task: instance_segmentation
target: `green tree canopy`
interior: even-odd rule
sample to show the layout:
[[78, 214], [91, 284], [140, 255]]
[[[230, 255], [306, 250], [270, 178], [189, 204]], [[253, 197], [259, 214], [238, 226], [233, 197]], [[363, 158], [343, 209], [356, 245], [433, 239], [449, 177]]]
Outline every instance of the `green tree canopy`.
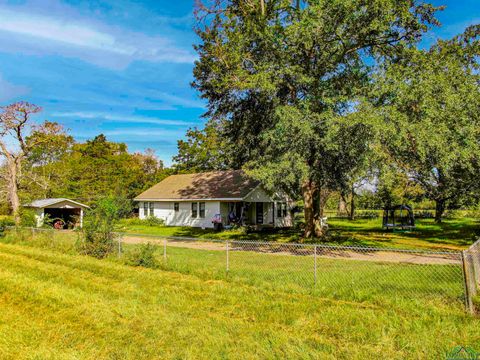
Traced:
[[60, 191], [64, 194], [80, 199], [88, 204], [106, 196], [114, 196], [132, 199], [147, 187], [158, 181], [162, 174], [163, 166], [151, 151], [144, 154], [131, 154], [124, 143], [109, 142], [106, 137], [102, 134], [84, 143], [78, 143], [73, 146], [73, 151], [65, 160], [65, 168], [68, 172], [68, 181]]
[[440, 221], [445, 208], [473, 195], [478, 191], [478, 174], [480, 170], [480, 79], [479, 71], [480, 35], [480, 26], [476, 25], [469, 28], [461, 35], [449, 41], [440, 41], [428, 51], [411, 50], [408, 57], [397, 63], [388, 63], [380, 74], [377, 82], [374, 102], [377, 113], [381, 116], [380, 133], [381, 142], [389, 157], [401, 171], [423, 189], [425, 196], [436, 203], [436, 220]]
[[[273, 188], [282, 188], [292, 193], [302, 193], [305, 205], [305, 236], [321, 235], [319, 220], [325, 200], [322, 196], [332, 187], [342, 184], [346, 171], [356, 171], [357, 164], [349, 154], [356, 156], [367, 147], [354, 137], [365, 135], [366, 128], [357, 133], [358, 124], [350, 114], [353, 104], [370, 77], [371, 65], [381, 58], [396, 58], [407, 47], [415, 43], [430, 24], [436, 24], [434, 17], [435, 7], [421, 1], [393, 0], [314, 0], [306, 1], [272, 0], [268, 1], [215, 1], [199, 6], [196, 13], [199, 24], [197, 30], [201, 43], [196, 48], [200, 57], [194, 68], [194, 86], [208, 102], [207, 117], [216, 122], [227, 144], [227, 155], [233, 167], [248, 165], [254, 168], [253, 173]], [[340, 142], [343, 138], [340, 134], [348, 134], [348, 142]]]
[[[64, 128], [59, 124], [54, 122], [46, 121], [43, 128], [34, 130], [26, 139], [27, 144], [32, 144], [32, 150], [25, 159], [24, 176], [21, 183], [22, 194], [22, 198], [27, 201], [35, 199], [62, 196], [58, 193], [59, 185], [67, 181], [67, 173], [64, 167], [60, 165], [61, 161], [71, 153], [74, 142], [73, 136], [67, 134]], [[51, 129], [46, 132], [45, 129]]]
[[198, 172], [214, 170], [222, 170], [228, 168], [229, 162], [226, 153], [226, 145], [219, 132], [216, 124], [212, 122], [208, 122], [202, 130], [195, 128], [189, 129], [186, 134], [187, 140], [178, 140], [178, 154], [172, 159], [175, 163], [174, 167], [177, 171], [184, 172]]

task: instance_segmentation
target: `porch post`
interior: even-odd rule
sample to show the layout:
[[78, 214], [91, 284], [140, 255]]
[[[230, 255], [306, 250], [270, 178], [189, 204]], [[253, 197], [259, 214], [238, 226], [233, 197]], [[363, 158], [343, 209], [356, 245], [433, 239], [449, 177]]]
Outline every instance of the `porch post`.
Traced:
[[272, 203], [272, 215], [273, 225], [274, 229], [276, 227], [275, 224], [275, 218], [276, 206], [275, 206], [276, 204], [274, 200]]

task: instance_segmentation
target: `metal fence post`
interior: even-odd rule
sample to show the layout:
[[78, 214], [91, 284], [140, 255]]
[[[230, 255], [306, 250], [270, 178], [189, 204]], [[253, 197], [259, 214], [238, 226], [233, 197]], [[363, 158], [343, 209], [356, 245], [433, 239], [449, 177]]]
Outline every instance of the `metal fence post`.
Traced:
[[227, 239], [226, 244], [226, 271], [229, 272], [229, 242]]
[[167, 260], [167, 241], [168, 240], [164, 239], [163, 254], [164, 262], [168, 261]]
[[465, 298], [465, 305], [467, 310], [471, 313], [473, 313], [473, 306], [470, 289], [470, 277], [469, 270], [467, 267], [467, 250], [466, 252], [465, 250], [461, 252], [462, 260], [463, 276], [464, 280]]
[[317, 282], [317, 247], [315, 244], [314, 249], [314, 283], [316, 286]]

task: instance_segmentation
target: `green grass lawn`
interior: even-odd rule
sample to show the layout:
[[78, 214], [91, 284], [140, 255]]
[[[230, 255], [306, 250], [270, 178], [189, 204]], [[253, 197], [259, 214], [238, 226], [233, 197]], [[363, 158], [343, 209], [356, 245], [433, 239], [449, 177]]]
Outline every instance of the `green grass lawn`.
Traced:
[[352, 221], [345, 219], [332, 219], [329, 221], [330, 227], [330, 236], [336, 243], [343, 244], [354, 244], [374, 246], [402, 248], [428, 248], [438, 250], [446, 249], [455, 250], [460, 250], [465, 248], [472, 244], [480, 235], [480, 220], [471, 218], [453, 219], [446, 219], [440, 224], [436, 224], [433, 219], [416, 219], [416, 229], [411, 231], [386, 231], [382, 229], [382, 218], [379, 219], [361, 219]]
[[[208, 271], [216, 272], [216, 254], [206, 251], [193, 257], [186, 249], [171, 249], [169, 261], [174, 268], [182, 257], [197, 261], [191, 269], [203, 264], [201, 271], [186, 273], [130, 267], [122, 264], [116, 259], [98, 260], [83, 256], [62, 253], [69, 250], [67, 242], [61, 250], [40, 248], [38, 243], [27, 245], [0, 242], [0, 359], [249, 359], [324, 358], [367, 359], [444, 358], [446, 352], [457, 345], [470, 346], [480, 351], [480, 319], [466, 315], [461, 305], [454, 301], [397, 301], [387, 305], [382, 301], [350, 301], [322, 296], [314, 292], [299, 291], [211, 276]], [[258, 264], [265, 261], [258, 258], [251, 260]]]
[[[420, 219], [416, 221], [417, 228], [413, 231], [395, 232], [382, 230], [382, 218], [370, 219], [360, 219], [352, 221], [346, 219], [332, 218], [328, 220], [330, 232], [328, 236], [324, 241], [335, 244], [372, 246], [377, 247], [406, 248], [420, 248], [440, 250], [444, 249], [455, 250], [464, 249], [474, 242], [480, 234], [480, 221], [472, 218], [452, 219], [446, 219], [440, 224], [434, 223], [433, 219]], [[253, 240], [264, 241], [297, 242], [301, 240], [301, 232], [297, 230], [283, 230], [256, 232], [247, 233], [244, 229], [236, 229], [219, 232], [212, 231], [214, 230], [186, 227], [149, 226], [144, 224], [132, 223], [127, 220], [122, 222], [118, 230], [133, 234], [142, 234], [158, 236], [179, 237], [189, 237], [209, 239]], [[319, 242], [318, 238], [314, 242]]]
[[248, 239], [253, 240], [278, 241], [294, 241], [299, 240], [301, 232], [289, 230], [282, 230], [255, 232], [247, 232], [245, 228], [238, 228], [217, 232], [212, 229], [204, 229], [191, 227], [171, 226], [151, 226], [141, 223], [137, 220], [133, 221], [130, 219], [125, 219], [120, 221], [118, 228], [119, 231], [135, 234], [139, 234], [170, 237], [185, 237], [222, 240], [244, 240]]
[[[156, 247], [157, 262], [162, 269], [201, 277], [206, 280], [216, 279], [233, 281], [268, 288], [295, 292], [310, 293], [352, 301], [378, 301], [391, 302], [415, 299], [426, 303], [432, 301], [453, 303], [462, 308], [464, 299], [463, 275], [458, 256], [451, 255], [459, 262], [446, 264], [418, 264], [355, 260], [344, 254], [336, 258], [324, 258], [320, 249], [318, 250], [316, 279], [315, 283], [313, 247], [299, 248], [296, 256], [284, 252], [284, 248], [280, 244], [276, 250], [270, 245], [266, 248], [259, 244], [241, 243], [231, 242], [229, 256], [229, 274], [226, 273], [226, 253], [224, 245], [220, 244], [212, 248], [187, 248], [184, 244], [167, 242], [167, 262], [163, 257], [163, 243]], [[69, 254], [76, 254], [76, 234], [59, 232], [53, 230], [37, 232], [33, 235], [31, 231], [9, 231], [0, 242], [24, 245], [47, 249]], [[120, 258], [115, 245], [111, 260], [124, 262], [139, 245], [123, 243]]]

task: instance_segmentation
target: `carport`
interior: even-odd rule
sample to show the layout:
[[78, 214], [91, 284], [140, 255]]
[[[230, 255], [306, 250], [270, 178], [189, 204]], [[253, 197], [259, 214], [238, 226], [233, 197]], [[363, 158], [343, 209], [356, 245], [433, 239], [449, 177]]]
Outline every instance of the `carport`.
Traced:
[[83, 220], [84, 210], [89, 208], [88, 206], [72, 200], [64, 198], [50, 198], [48, 199], [44, 199], [36, 200], [24, 206], [26, 207], [34, 209], [36, 219], [37, 227], [41, 227], [47, 219], [55, 228], [60, 229], [83, 227]]

